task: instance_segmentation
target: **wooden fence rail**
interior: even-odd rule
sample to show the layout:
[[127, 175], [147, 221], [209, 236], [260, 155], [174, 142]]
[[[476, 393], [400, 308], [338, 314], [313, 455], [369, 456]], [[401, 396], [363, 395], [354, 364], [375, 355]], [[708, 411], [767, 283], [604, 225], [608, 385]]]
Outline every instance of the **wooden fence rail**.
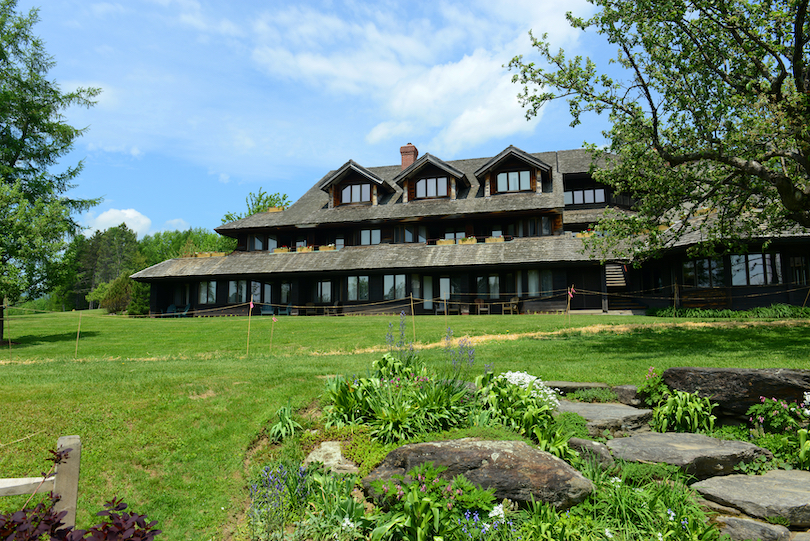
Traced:
[[61, 497], [55, 506], [56, 512], [68, 511], [62, 522], [66, 526], [75, 527], [76, 513], [81, 456], [81, 443], [80, 436], [61, 436], [57, 443], [57, 450], [71, 449], [66, 460], [56, 466], [55, 474], [49, 478], [38, 477], [32, 478], [0, 479], [0, 496], [26, 495], [27, 494], [44, 493], [52, 491]]

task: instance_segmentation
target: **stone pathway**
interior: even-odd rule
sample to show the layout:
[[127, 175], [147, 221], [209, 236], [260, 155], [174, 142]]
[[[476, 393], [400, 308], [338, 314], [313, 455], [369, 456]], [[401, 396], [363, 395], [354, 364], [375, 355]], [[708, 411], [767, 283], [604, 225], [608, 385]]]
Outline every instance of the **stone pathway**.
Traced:
[[652, 418], [652, 410], [646, 409], [641, 409], [617, 403], [586, 403], [561, 400], [558, 412], [575, 412], [589, 421], [587, 425], [590, 437], [602, 437], [606, 430], [613, 436], [642, 431], [649, 431], [648, 423]]

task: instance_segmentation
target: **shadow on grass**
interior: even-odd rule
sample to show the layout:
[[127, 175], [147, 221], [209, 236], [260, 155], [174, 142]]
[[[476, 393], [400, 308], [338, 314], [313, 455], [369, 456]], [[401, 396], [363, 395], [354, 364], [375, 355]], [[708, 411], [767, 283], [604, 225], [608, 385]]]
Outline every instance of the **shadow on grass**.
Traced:
[[645, 328], [619, 333], [603, 333], [592, 335], [570, 334], [561, 339], [577, 342], [579, 346], [602, 352], [610, 351], [612, 355], [619, 355], [628, 358], [653, 358], [657, 355], [670, 356], [681, 354], [691, 356], [703, 354], [708, 357], [726, 356], [734, 357], [738, 354], [755, 354], [762, 351], [777, 352], [793, 359], [805, 359], [810, 353], [810, 334], [806, 325], [793, 326], [714, 328]]
[[[26, 335], [14, 337], [12, 339], [13, 348], [16, 349], [48, 344], [52, 344], [66, 342], [75, 342], [77, 336], [76, 332], [67, 332], [67, 333], [44, 335]], [[81, 331], [80, 340], [98, 336], [100, 332], [94, 331]], [[1, 349], [3, 344], [0, 344]]]

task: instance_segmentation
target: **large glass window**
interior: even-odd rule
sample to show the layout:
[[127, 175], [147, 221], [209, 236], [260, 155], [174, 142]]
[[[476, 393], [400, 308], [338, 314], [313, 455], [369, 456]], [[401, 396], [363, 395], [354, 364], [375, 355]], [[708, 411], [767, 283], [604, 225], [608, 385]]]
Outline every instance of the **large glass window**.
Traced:
[[263, 283], [263, 297], [262, 301], [266, 304], [272, 304], [272, 284], [268, 283]]
[[732, 285], [736, 286], [747, 285], [756, 285], [777, 284], [782, 283], [781, 262], [781, 256], [777, 253], [771, 254], [753, 253], [755, 254], [735, 255], [730, 256], [732, 280]]
[[439, 177], [435, 178], [424, 178], [416, 181], [416, 198], [429, 198], [448, 197], [448, 181], [447, 177]]
[[725, 274], [725, 265], [721, 258], [715, 259], [706, 259], [690, 260], [683, 263], [683, 285], [686, 287], [709, 288], [723, 287], [726, 285]]
[[199, 304], [214, 304], [216, 301], [216, 281], [204, 281], [200, 282], [199, 291]]
[[526, 170], [516, 171], [502, 172], [497, 174], [496, 191], [499, 193], [508, 192], [527, 191], [531, 190], [531, 176], [530, 171]]
[[262, 284], [259, 282], [251, 281], [250, 298], [251, 302], [261, 302], [261, 288]]
[[247, 280], [239, 280], [237, 281], [229, 281], [229, 286], [228, 303], [243, 303], [247, 302]]
[[360, 231], [360, 245], [373, 245], [380, 244], [381, 236], [380, 229], [365, 229]]
[[265, 239], [264, 235], [254, 234], [249, 235], [249, 242], [248, 251], [261, 251], [265, 249]]
[[316, 288], [315, 302], [322, 303], [331, 303], [331, 280], [325, 280], [321, 281], [317, 281]]
[[349, 301], [365, 301], [369, 300], [369, 280], [368, 276], [349, 276], [347, 280], [347, 285], [348, 293], [347, 297]]
[[389, 300], [400, 299], [405, 298], [406, 284], [406, 276], [402, 273], [397, 275], [384, 275], [383, 285], [384, 299]]
[[341, 192], [341, 204], [371, 202], [371, 188], [370, 184], [352, 184], [344, 186]]
[[568, 191], [564, 192], [564, 205], [579, 205], [601, 203], [605, 203], [605, 189], [600, 187]]

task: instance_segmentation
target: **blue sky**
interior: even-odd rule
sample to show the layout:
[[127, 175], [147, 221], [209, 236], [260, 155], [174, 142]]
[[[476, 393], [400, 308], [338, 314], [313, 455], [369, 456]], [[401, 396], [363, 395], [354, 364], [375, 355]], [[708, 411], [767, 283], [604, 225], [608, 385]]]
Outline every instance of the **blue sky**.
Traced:
[[554, 0], [397, 2], [311, 1], [285, 3], [238, 0], [137, 0], [97, 2], [82, 0], [19, 1], [20, 12], [39, 5], [41, 22], [34, 28], [58, 64], [49, 74], [67, 91], [83, 85], [102, 88], [96, 107], [67, 111], [69, 123], [90, 128], [62, 164], [85, 159], [85, 167], [71, 196], [104, 198], [103, 202], [79, 220], [91, 230], [126, 223], [141, 236], [163, 230], [219, 226], [223, 213], [244, 211], [246, 194], [259, 190], [285, 193], [294, 201], [326, 173], [352, 159], [367, 167], [400, 163], [399, 147], [409, 142], [445, 160], [493, 156], [511, 144], [530, 152], [579, 148], [584, 141], [600, 144], [606, 119], [594, 116], [572, 130], [565, 102], [548, 105], [539, 118], [527, 122], [516, 96], [519, 90], [504, 65], [516, 54], [532, 55], [528, 31], [547, 32], [554, 47], [603, 60], [608, 48], [598, 37], [572, 30], [565, 21], [565, 11], [587, 16], [593, 8], [583, 0]]

